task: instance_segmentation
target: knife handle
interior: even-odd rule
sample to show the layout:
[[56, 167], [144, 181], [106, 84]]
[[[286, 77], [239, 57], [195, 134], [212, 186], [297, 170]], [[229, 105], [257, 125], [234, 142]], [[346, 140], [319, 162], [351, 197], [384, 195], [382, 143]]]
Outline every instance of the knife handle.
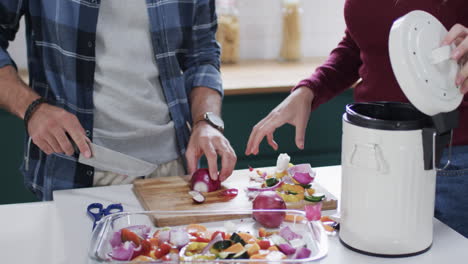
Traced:
[[78, 147], [74, 141], [68, 133], [67, 132], [65, 133], [71, 144], [76, 154], [80, 154], [80, 151]]

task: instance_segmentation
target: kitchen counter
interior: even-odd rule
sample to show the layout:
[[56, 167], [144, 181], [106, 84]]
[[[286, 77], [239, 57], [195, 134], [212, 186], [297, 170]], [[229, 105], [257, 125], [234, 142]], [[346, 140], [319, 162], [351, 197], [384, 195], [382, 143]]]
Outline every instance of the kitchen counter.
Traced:
[[[49, 264], [62, 263], [86, 263], [88, 247], [91, 235], [92, 222], [86, 213], [87, 205], [94, 202], [100, 202], [106, 205], [113, 203], [122, 203], [125, 211], [141, 211], [142, 208], [132, 191], [132, 185], [90, 188], [60, 191], [54, 192], [55, 202], [49, 202], [9, 205], [0, 206], [0, 213], [2, 217], [0, 221], [2, 227], [0, 243], [2, 263], [45, 263]], [[412, 257], [391, 259], [366, 256], [354, 252], [341, 245], [337, 236], [331, 236], [329, 240], [329, 249], [328, 256], [317, 262], [322, 264], [365, 263], [419, 264], [452, 262], [456, 263], [468, 258], [468, 240], [463, 237], [438, 220], [434, 219], [434, 239], [432, 248], [427, 252], [421, 255]], [[316, 181], [336, 197], [340, 195], [340, 182], [341, 166], [336, 166], [317, 168], [317, 176]]]

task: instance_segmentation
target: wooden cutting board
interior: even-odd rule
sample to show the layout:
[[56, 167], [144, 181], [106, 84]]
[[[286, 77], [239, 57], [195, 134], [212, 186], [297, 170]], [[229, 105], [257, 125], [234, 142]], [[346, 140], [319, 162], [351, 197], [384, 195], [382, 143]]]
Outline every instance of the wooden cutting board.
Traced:
[[[151, 179], [138, 180], [134, 182], [133, 190], [145, 209], [151, 211], [167, 211], [194, 210], [198, 211], [205, 210], [227, 210], [252, 209], [252, 203], [247, 196], [245, 190], [248, 186], [252, 186], [252, 182], [250, 182], [250, 175], [253, 173], [248, 170], [236, 170], [228, 179], [222, 183], [222, 190], [205, 194], [206, 200], [203, 204], [198, 204], [194, 202], [189, 194], [188, 176], [180, 176], [162, 177]], [[160, 227], [165, 226], [185, 225], [196, 222], [198, 223], [227, 220], [245, 217], [245, 215], [201, 215], [195, 218], [184, 218], [167, 215], [154, 215], [154, 219], [155, 225]], [[313, 187], [317, 192], [324, 193], [328, 198], [322, 205], [322, 210], [331, 210], [337, 208], [337, 201], [333, 199], [332, 195], [316, 183], [313, 183]], [[220, 191], [231, 188], [236, 188], [240, 191], [234, 199], [227, 201], [218, 196]], [[296, 203], [287, 203], [288, 209], [298, 209], [302, 210], [308, 202], [304, 201]]]

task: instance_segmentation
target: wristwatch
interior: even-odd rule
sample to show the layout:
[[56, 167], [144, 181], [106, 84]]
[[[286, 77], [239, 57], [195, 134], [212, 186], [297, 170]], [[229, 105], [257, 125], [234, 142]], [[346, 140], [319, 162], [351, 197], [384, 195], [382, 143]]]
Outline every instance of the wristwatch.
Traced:
[[224, 123], [222, 119], [217, 115], [212, 112], [206, 112], [201, 119], [197, 120], [194, 123], [194, 125], [201, 121], [205, 121], [212, 126], [217, 129], [221, 132], [224, 132]]

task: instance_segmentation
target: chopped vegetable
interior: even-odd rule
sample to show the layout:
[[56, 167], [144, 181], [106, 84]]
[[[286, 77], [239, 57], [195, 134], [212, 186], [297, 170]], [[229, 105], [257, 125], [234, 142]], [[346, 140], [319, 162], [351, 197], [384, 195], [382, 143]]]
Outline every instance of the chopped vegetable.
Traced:
[[306, 185], [312, 182], [315, 176], [315, 172], [311, 168], [310, 164], [300, 164], [292, 167], [288, 169], [288, 173], [300, 184]]
[[[258, 234], [243, 231], [228, 233], [218, 230], [208, 230], [204, 225], [196, 224], [191, 224], [183, 228], [166, 227], [155, 231], [152, 236], [148, 236], [149, 232], [138, 232], [148, 228], [137, 228], [133, 229], [147, 238], [143, 238], [127, 228], [120, 229], [111, 236], [110, 244], [113, 248], [108, 255], [113, 260], [142, 262], [146, 261], [155, 262], [165, 262], [178, 263], [202, 260], [231, 259], [265, 259], [269, 261], [279, 262], [283, 259], [290, 259], [303, 258], [310, 255], [310, 250], [304, 249], [306, 244], [301, 235], [292, 231], [290, 227], [284, 226], [279, 230], [266, 231], [263, 227], [258, 229]], [[164, 243], [160, 238], [167, 239]]]
[[307, 219], [310, 221], [315, 221], [320, 220], [321, 216], [321, 211], [322, 203], [320, 202], [315, 204], [305, 205], [304, 207], [306, 214]]
[[280, 181], [278, 183], [273, 186], [264, 188], [249, 187], [246, 189], [250, 192], [258, 192], [273, 191], [280, 187], [283, 183], [284, 182]]
[[294, 258], [297, 259], [304, 259], [309, 257], [311, 253], [311, 251], [307, 248], [304, 247], [302, 248], [298, 250], [297, 249], [297, 253]]
[[209, 170], [205, 168], [203, 168], [195, 171], [191, 178], [191, 190], [197, 191], [200, 192], [212, 192], [217, 190], [221, 188], [221, 183], [219, 179], [215, 180], [212, 179], [209, 174]]
[[239, 243], [243, 245], [247, 244], [246, 243], [238, 234], [234, 232], [231, 236], [230, 239], [232, 241], [235, 243]]
[[124, 243], [118, 246], [113, 248], [112, 252], [109, 254], [113, 259], [117, 260], [126, 261], [131, 260], [133, 254], [136, 247], [134, 243], [130, 241], [125, 241]]
[[190, 242], [189, 235], [186, 230], [180, 229], [171, 229], [170, 234], [170, 243], [174, 245], [175, 247], [180, 248], [186, 245]]
[[268, 180], [267, 178], [265, 182], [268, 187], [271, 187], [277, 184], [278, 182], [279, 181], [275, 178], [269, 178]]
[[234, 188], [230, 188], [232, 189], [226, 189], [219, 192], [218, 196], [229, 199], [231, 199], [235, 198], [238, 194], [238, 189]]
[[288, 166], [290, 161], [290, 157], [289, 155], [285, 153], [281, 153], [277, 158], [276, 171], [281, 172], [282, 172], [288, 169]]
[[204, 195], [200, 192], [193, 190], [188, 192], [190, 196], [191, 196], [193, 201], [197, 203], [202, 203], [206, 200]]
[[291, 255], [295, 253], [296, 251], [297, 250], [290, 245], [288, 244], [281, 244], [279, 245], [278, 246], [279, 250], [286, 255]]
[[287, 240], [300, 239], [302, 238], [302, 236], [292, 231], [289, 227], [290, 226], [286, 226], [286, 227], [280, 229], [279, 234], [282, 237]]
[[312, 202], [320, 202], [325, 199], [325, 195], [320, 193], [316, 193], [318, 194], [314, 194], [310, 196], [306, 196], [303, 198], [307, 201]]

